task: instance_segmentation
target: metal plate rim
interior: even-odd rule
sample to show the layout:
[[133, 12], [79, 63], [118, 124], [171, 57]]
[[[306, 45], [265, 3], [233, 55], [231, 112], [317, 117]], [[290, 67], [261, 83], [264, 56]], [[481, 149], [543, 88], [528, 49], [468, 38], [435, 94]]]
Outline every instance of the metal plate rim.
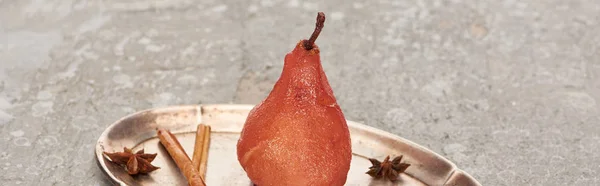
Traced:
[[[104, 148], [102, 143], [108, 134], [116, 125], [129, 118], [148, 112], [159, 112], [162, 110], [166, 110], [190, 108], [194, 108], [198, 110], [197, 117], [201, 118], [202, 114], [202, 110], [206, 107], [235, 107], [247, 109], [252, 109], [255, 105], [245, 104], [199, 104], [197, 105], [174, 105], [163, 107], [145, 109], [127, 115], [117, 120], [108, 126], [106, 128], [99, 137], [95, 146], [95, 158], [97, 164], [104, 174], [112, 183], [125, 186], [127, 184], [115, 177], [115, 175], [110, 173], [107, 166], [103, 160], [104, 156], [102, 152]], [[439, 154], [412, 141], [386, 131], [354, 121], [347, 120], [349, 127], [358, 128], [365, 131], [379, 134], [387, 138], [394, 139], [410, 145], [436, 157], [437, 158], [452, 166], [452, 171], [448, 176], [446, 183], [456, 175], [459, 173], [477, 185], [482, 185], [468, 173], [460, 169], [452, 162]]]

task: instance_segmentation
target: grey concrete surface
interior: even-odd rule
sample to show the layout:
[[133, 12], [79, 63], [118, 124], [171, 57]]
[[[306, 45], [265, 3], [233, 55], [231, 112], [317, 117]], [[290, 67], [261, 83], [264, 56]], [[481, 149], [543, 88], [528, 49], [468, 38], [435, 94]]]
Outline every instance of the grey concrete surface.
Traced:
[[397, 0], [347, 1], [251, 0], [247, 1], [137, 0], [0, 0], [0, 181], [5, 185], [108, 185], [93, 159], [94, 143], [105, 127], [119, 118], [139, 110], [169, 105], [205, 103], [256, 103], [266, 96], [281, 71], [284, 56], [301, 39], [308, 37], [313, 28], [316, 11], [324, 11], [328, 17], [325, 28], [317, 43], [321, 47], [323, 64], [339, 102], [348, 118], [389, 131], [420, 144], [450, 159], [485, 185], [600, 185], [600, 133], [598, 100], [600, 96], [600, 25], [600, 2], [596, 0], [494, 1], [457, 0], [405, 1]]

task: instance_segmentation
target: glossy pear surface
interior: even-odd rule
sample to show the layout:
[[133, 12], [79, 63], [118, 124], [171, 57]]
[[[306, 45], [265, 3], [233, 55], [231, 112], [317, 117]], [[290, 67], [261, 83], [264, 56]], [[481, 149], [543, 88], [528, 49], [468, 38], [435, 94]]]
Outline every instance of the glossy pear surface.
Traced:
[[253, 183], [259, 186], [277, 185], [328, 186], [340, 186], [345, 184], [350, 165], [352, 155], [350, 137], [345, 118], [336, 100], [322, 67], [319, 54], [319, 50], [316, 45], [310, 50], [305, 49], [303, 45], [304, 40], [298, 43], [293, 51], [285, 56], [285, 61], [282, 73], [269, 95], [250, 112], [244, 125], [237, 147], [238, 160]]

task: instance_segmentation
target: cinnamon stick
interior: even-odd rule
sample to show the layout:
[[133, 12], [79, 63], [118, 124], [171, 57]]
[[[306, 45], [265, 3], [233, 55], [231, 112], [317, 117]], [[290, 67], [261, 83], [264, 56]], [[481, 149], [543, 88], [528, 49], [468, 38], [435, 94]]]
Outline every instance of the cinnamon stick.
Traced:
[[207, 125], [206, 128], [206, 132], [204, 136], [204, 139], [205, 143], [203, 146], [202, 151], [203, 153], [202, 158], [200, 161], [200, 165], [199, 172], [203, 179], [205, 178], [205, 176], [207, 168], [208, 152], [210, 145], [210, 137], [211, 127]]
[[187, 179], [189, 185], [194, 186], [207, 186], [197, 170], [194, 166], [179, 142], [173, 134], [168, 131], [160, 128], [157, 132], [160, 142], [165, 148], [167, 150], [171, 157], [175, 162], [178, 167]]
[[199, 124], [197, 128], [196, 138], [195, 143], [194, 152], [192, 160], [194, 166], [199, 172], [203, 179], [205, 176], [207, 168], [207, 162], [210, 139], [211, 128], [209, 125]]

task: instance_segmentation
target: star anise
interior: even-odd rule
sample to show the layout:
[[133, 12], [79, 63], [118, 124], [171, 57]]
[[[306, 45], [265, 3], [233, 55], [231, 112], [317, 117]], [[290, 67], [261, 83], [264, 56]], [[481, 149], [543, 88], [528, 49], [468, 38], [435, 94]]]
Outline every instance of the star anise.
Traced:
[[390, 157], [391, 156], [386, 157], [383, 162], [381, 162], [376, 159], [371, 158], [369, 159], [372, 164], [372, 165], [366, 173], [373, 177], [378, 179], [382, 178], [386, 178], [390, 180], [390, 181], [394, 181], [398, 179], [399, 174], [405, 171], [410, 165], [410, 164], [405, 163], [401, 163], [402, 157], [404, 156], [400, 156], [395, 158], [391, 161], [389, 161]]
[[122, 166], [125, 166], [127, 171], [129, 175], [135, 175], [139, 173], [145, 174], [153, 171], [159, 169], [159, 167], [154, 167], [151, 163], [155, 158], [158, 154], [145, 154], [143, 149], [135, 153], [130, 149], [124, 146], [124, 152], [116, 152], [112, 153], [104, 152], [104, 153], [109, 159], [112, 162]]

